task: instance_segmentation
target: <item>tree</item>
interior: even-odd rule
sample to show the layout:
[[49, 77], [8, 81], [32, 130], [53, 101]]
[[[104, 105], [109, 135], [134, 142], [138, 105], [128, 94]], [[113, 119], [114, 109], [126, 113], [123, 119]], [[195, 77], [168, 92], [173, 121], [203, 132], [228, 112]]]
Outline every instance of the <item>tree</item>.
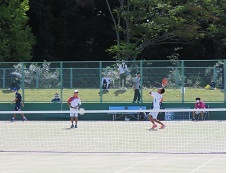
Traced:
[[[218, 37], [220, 41], [225, 38], [224, 25], [225, 27], [225, 4], [224, 0], [220, 1], [203, 0], [182, 1], [146, 0], [118, 0], [120, 6], [116, 8], [112, 9], [109, 3], [109, 0], [105, 0], [108, 5], [109, 10], [111, 14], [114, 25], [114, 29], [117, 36], [117, 40], [116, 44], [111, 46], [108, 50], [110, 53], [117, 54], [117, 59], [121, 59], [121, 55], [125, 57], [125, 59], [137, 59], [138, 57], [142, 59], [146, 52], [160, 45], [177, 45], [176, 47], [187, 44], [198, 43], [206, 38], [210, 38], [214, 36]], [[224, 42], [218, 43], [223, 48]]]
[[30, 28], [27, 23], [29, 18], [27, 17], [26, 13], [29, 9], [28, 0], [19, 1], [17, 0], [2, 0], [0, 3], [0, 60], [3, 61], [27, 61], [31, 60], [32, 56], [31, 55], [33, 47], [35, 43], [35, 38], [32, 33]]
[[106, 60], [109, 55], [105, 53], [105, 49], [113, 42], [111, 36], [113, 32], [110, 28], [110, 24], [108, 24], [108, 18], [104, 11], [107, 11], [106, 4], [101, 5], [104, 0], [99, 0], [93, 4], [93, 0], [86, 0], [86, 3], [81, 0], [42, 0], [30, 0], [30, 5], [29, 16], [32, 18], [29, 22], [37, 38], [37, 42], [34, 48], [34, 61], [39, 61], [43, 60], [52, 61], [71, 61], [91, 59], [92, 60]]

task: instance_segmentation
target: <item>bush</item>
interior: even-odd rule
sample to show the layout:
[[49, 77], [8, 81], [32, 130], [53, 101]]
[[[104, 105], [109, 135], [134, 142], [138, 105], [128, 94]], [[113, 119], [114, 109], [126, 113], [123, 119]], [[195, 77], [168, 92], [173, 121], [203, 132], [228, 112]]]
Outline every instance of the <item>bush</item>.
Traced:
[[51, 69], [50, 66], [51, 63], [44, 61], [41, 66], [37, 64], [30, 64], [28, 68], [23, 64], [22, 63], [15, 65], [14, 66], [15, 70], [14, 72], [20, 73], [23, 77], [24, 75], [24, 84], [25, 88], [55, 88], [59, 86], [60, 86], [60, 78], [59, 80], [60, 73], [58, 69]]

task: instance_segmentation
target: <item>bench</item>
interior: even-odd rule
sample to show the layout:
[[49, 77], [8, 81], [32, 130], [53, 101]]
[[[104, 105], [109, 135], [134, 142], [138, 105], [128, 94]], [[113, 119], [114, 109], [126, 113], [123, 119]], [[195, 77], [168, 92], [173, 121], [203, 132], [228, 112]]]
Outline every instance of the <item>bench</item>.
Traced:
[[165, 108], [166, 112], [165, 113], [165, 121], [178, 120], [188, 120], [192, 119], [190, 117], [190, 112], [169, 112], [166, 110], [170, 109], [168, 110], [179, 109], [190, 109], [190, 107], [180, 107], [178, 108]]
[[[142, 113], [138, 112], [116, 112], [118, 110], [138, 110], [143, 109], [141, 110], [146, 110], [146, 106], [109, 106], [109, 110], [112, 111], [110, 110], [115, 110], [115, 112], [109, 112], [108, 114], [112, 114], [113, 116], [113, 121], [118, 119], [122, 117], [122, 116], [129, 115], [136, 119], [136, 120], [140, 120], [140, 114]], [[116, 116], [119, 115], [118, 117]], [[128, 118], [127, 120], [129, 120]], [[126, 118], [125, 119], [126, 121]]]

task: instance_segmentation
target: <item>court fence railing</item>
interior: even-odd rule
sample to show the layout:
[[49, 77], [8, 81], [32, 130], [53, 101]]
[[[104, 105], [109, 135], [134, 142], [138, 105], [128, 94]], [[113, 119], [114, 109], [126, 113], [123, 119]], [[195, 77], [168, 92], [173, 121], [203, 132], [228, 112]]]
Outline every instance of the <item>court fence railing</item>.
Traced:
[[[157, 61], [151, 60], [129, 61], [124, 61], [128, 69], [126, 77], [126, 85], [122, 79], [122, 87], [118, 69], [122, 62], [120, 61], [84, 61], [62, 62], [0, 62], [0, 87], [3, 93], [0, 96], [0, 102], [5, 102], [9, 100], [4, 93], [11, 93], [12, 88], [18, 88], [26, 102], [51, 102], [56, 92], [59, 96], [60, 100], [66, 101], [69, 96], [72, 95], [74, 89], [79, 89], [85, 102], [131, 102], [133, 99], [133, 83], [137, 73], [141, 73], [140, 84], [141, 102], [149, 102], [152, 100], [148, 95], [148, 91], [153, 88], [161, 87], [161, 80], [166, 77], [169, 81], [167, 88], [169, 92], [165, 94], [168, 102], [192, 102], [198, 95], [203, 98], [213, 102], [226, 102], [225, 94], [226, 86], [226, 60], [221, 59], [219, 60], [179, 60]], [[102, 80], [104, 76], [110, 79], [110, 86], [109, 91], [102, 89]]]

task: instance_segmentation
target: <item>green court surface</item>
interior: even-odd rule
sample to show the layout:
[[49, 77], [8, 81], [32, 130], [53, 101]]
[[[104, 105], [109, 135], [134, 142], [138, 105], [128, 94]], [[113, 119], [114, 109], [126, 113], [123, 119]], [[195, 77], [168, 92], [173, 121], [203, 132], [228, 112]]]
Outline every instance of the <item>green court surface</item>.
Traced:
[[201, 173], [206, 172], [213, 173], [225, 172], [226, 163], [226, 121], [165, 121], [166, 129], [160, 129], [150, 130], [151, 123], [147, 121], [79, 121], [77, 129], [69, 129], [70, 121], [28, 121], [24, 122], [20, 121], [13, 122], [5, 121], [1, 121], [0, 142], [0, 163], [1, 173], [8, 172], [22, 173], [29, 172], [44, 173], [63, 172], [106, 172], [110, 173], [123, 172], [132, 172], [136, 173], [141, 172], [149, 173], [153, 172], [194, 173]]

